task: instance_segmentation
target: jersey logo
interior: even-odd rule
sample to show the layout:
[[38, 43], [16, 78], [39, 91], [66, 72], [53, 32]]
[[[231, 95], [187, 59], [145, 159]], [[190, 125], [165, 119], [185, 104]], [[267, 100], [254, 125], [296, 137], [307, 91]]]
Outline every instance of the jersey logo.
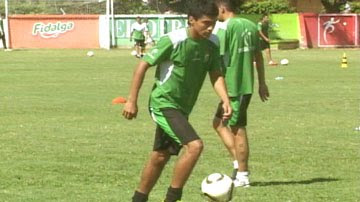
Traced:
[[206, 53], [204, 57], [204, 62], [208, 63], [207, 62], [209, 61], [210, 55], [209, 53]]
[[251, 38], [252, 34], [248, 29], [245, 29], [244, 32], [243, 31], [241, 35], [243, 42], [244, 40], [244, 47], [242, 47], [238, 48], [238, 53], [249, 52], [255, 50], [255, 48], [252, 44]]
[[198, 51], [195, 51], [194, 56], [195, 57], [191, 60], [194, 61], [200, 61], [201, 60], [200, 55]]

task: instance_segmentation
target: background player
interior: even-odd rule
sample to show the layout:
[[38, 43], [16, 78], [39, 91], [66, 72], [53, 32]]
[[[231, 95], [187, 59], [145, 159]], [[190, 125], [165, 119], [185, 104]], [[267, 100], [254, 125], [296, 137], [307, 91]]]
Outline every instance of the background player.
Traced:
[[227, 148], [234, 160], [234, 173], [233, 175], [235, 187], [243, 186], [246, 187], [250, 186], [249, 177], [248, 161], [249, 155], [249, 147], [246, 130], [247, 120], [247, 109], [251, 99], [253, 91], [254, 75], [253, 61], [256, 61], [256, 67], [258, 75], [259, 89], [259, 94], [262, 101], [266, 101], [269, 96], [268, 88], [265, 82], [265, 77], [263, 59], [261, 51], [259, 47], [259, 36], [256, 25], [251, 21], [241, 18], [235, 17], [235, 1], [229, 0], [216, 0], [219, 10], [218, 20], [222, 22], [217, 25], [216, 33], [219, 35], [221, 47], [221, 54], [223, 57], [224, 73], [233, 112], [231, 119], [225, 122], [221, 118], [222, 111], [220, 103], [213, 121], [213, 126]]

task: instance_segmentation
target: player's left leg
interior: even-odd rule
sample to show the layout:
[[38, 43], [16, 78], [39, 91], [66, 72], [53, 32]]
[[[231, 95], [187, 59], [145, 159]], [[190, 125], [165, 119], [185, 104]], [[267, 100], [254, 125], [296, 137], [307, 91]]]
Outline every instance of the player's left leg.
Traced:
[[143, 39], [140, 43], [140, 56], [143, 57], [145, 53], [145, 49], [146, 45], [144, 40]]
[[221, 139], [224, 145], [228, 151], [233, 161], [233, 165], [234, 169], [232, 175], [231, 174], [232, 179], [235, 179], [238, 168], [238, 163], [236, 158], [235, 143], [234, 135], [230, 129], [227, 125], [222, 119], [222, 103], [219, 103], [216, 114], [215, 115], [213, 121], [213, 127]]

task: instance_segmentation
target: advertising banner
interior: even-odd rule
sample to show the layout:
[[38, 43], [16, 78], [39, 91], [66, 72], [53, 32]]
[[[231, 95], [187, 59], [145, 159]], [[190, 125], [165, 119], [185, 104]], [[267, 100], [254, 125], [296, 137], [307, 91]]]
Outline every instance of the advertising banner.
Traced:
[[350, 15], [344, 14], [340, 15], [330, 14], [320, 14], [318, 17], [318, 47], [339, 47], [354, 46], [358, 45], [358, 28], [357, 15]]
[[9, 17], [9, 24], [10, 34], [9, 38], [10, 42], [10, 48], [99, 48], [99, 15], [16, 15]]

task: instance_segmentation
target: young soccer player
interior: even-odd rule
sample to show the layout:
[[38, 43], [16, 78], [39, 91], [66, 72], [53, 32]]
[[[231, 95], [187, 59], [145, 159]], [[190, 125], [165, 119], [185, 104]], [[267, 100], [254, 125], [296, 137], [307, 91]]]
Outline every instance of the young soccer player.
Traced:
[[147, 32], [147, 28], [145, 24], [141, 22], [141, 17], [138, 16], [136, 19], [136, 22], [132, 25], [131, 29], [130, 40], [131, 42], [134, 37], [135, 43], [135, 47], [136, 55], [134, 55], [138, 58], [143, 57], [145, 48], [145, 32]]
[[213, 126], [222, 140], [234, 160], [234, 171], [233, 175], [235, 188], [241, 186], [246, 187], [250, 186], [248, 166], [249, 148], [246, 129], [247, 121], [247, 110], [253, 92], [254, 74], [253, 62], [256, 61], [256, 67], [258, 76], [259, 88], [259, 93], [261, 101], [266, 101], [269, 96], [268, 88], [265, 82], [265, 77], [263, 59], [261, 51], [259, 47], [259, 36], [256, 25], [252, 22], [248, 20], [236, 17], [234, 11], [235, 5], [235, 1], [229, 0], [216, 0], [219, 10], [218, 20], [221, 21], [216, 27], [216, 31], [219, 36], [221, 47], [221, 54], [223, 57], [225, 80], [227, 86], [231, 104], [233, 111], [232, 118], [228, 121], [222, 120], [222, 111], [221, 107], [222, 103], [220, 103], [213, 121]]
[[203, 144], [200, 138], [188, 121], [189, 116], [197, 99], [199, 92], [207, 73], [216, 92], [222, 100], [221, 108], [224, 112], [221, 119], [225, 120], [229, 118], [232, 112], [227, 94], [225, 83], [220, 70], [220, 57], [217, 37], [212, 32], [218, 13], [217, 6], [211, 1], [199, 0], [194, 2], [189, 9], [188, 18], [189, 27], [171, 32], [160, 39], [158, 43], [148, 53], [138, 65], [134, 73], [129, 96], [123, 110], [123, 116], [130, 120], [136, 118], [138, 112], [137, 103], [138, 95], [147, 69], [151, 66], [157, 65], [155, 83], [150, 96], [149, 109], [151, 115], [157, 126], [155, 134], [155, 139], [152, 153], [142, 172], [140, 183], [132, 198], [132, 202], [144, 202], [148, 200], [148, 195], [156, 183], [165, 165], [172, 155], [177, 155], [182, 147], [184, 150], [175, 165], [171, 182], [166, 195], [165, 202], [173, 202], [181, 200], [183, 188], [191, 173], [203, 149]]
[[269, 32], [269, 19], [268, 15], [263, 15], [257, 25], [260, 36], [260, 42], [261, 50], [265, 50], [266, 55], [267, 59], [269, 65], [275, 66], [278, 65], [272, 58], [271, 54], [270, 45], [270, 40], [268, 32]]

